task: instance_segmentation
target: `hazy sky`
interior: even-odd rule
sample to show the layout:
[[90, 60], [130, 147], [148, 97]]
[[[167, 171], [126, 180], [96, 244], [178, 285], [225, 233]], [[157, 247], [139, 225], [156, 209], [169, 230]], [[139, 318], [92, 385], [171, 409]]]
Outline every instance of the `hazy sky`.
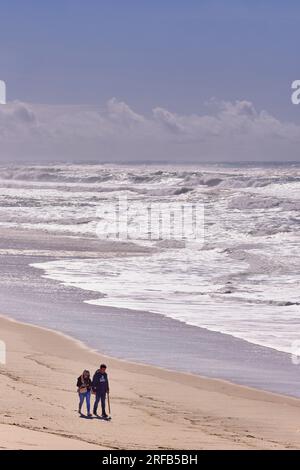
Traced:
[[300, 106], [291, 105], [291, 81], [300, 78], [298, 52], [300, 1], [246, 0], [104, 0], [0, 0], [0, 79], [6, 80], [9, 105], [0, 108], [0, 159], [97, 159], [114, 160], [163, 159], [167, 160], [254, 159], [297, 159], [300, 139]]

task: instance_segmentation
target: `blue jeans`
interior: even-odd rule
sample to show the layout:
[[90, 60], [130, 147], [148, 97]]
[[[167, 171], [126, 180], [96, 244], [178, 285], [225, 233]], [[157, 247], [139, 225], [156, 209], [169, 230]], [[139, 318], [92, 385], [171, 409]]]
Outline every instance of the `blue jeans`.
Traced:
[[105, 416], [106, 414], [105, 407], [106, 395], [106, 391], [98, 391], [97, 390], [94, 404], [94, 408], [93, 410], [94, 414], [97, 414], [98, 405], [101, 399], [101, 401], [102, 415]]
[[90, 413], [90, 401], [91, 393], [92, 392], [88, 391], [84, 393], [79, 393], [79, 410], [81, 411], [82, 406], [84, 402], [84, 400], [86, 400], [87, 412], [89, 415]]

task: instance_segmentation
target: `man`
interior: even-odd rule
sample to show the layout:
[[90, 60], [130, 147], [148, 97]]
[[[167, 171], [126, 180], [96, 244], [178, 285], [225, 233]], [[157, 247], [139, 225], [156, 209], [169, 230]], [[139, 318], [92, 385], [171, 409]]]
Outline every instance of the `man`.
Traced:
[[108, 416], [105, 409], [106, 394], [109, 394], [109, 384], [108, 377], [106, 372], [106, 368], [107, 368], [105, 364], [101, 364], [99, 369], [95, 372], [92, 383], [92, 387], [93, 391], [96, 395], [93, 412], [94, 415], [97, 416], [97, 410], [99, 402], [101, 399], [102, 414], [102, 418], [106, 419]]

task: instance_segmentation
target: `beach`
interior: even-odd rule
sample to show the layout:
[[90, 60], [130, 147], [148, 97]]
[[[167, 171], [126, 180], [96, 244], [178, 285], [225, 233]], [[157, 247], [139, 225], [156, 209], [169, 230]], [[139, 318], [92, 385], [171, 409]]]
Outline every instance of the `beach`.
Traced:
[[[207, 450], [300, 450], [300, 80], [295, 69], [295, 46], [299, 33], [296, 5], [289, 8], [279, 2], [106, 2], [102, 1], [19, 2], [1, 1], [0, 114], [0, 449], [10, 458], [32, 459], [29, 450], [59, 450], [100, 451], [83, 455], [83, 465], [94, 456], [101, 465], [180, 464], [202, 464]], [[34, 458], [45, 455], [34, 451]]]
[[[295, 217], [297, 213], [299, 185], [292, 168], [261, 167], [183, 168], [121, 167], [60, 165], [47, 167], [0, 168], [0, 256], [1, 266], [0, 289], [0, 340], [7, 344], [7, 363], [1, 367], [0, 449], [275, 449], [300, 448], [300, 378], [297, 365], [290, 355], [298, 353], [299, 279], [298, 231]], [[119, 239], [103, 236], [106, 229], [98, 210], [105, 207], [113, 221], [111, 209], [119, 195], [128, 195], [138, 204], [166, 203], [187, 204], [203, 200], [206, 210], [205, 245], [192, 247], [173, 240]], [[77, 378], [87, 367], [93, 374], [102, 362], [107, 363], [111, 386], [112, 422], [78, 417]]]
[[[5, 449], [251, 449], [289, 449], [300, 448], [300, 400], [232, 384], [225, 381], [200, 377], [114, 359], [92, 351], [68, 337], [48, 330], [20, 323], [1, 316], [0, 323], [1, 338], [5, 341], [7, 349], [7, 364], [0, 367], [0, 380], [2, 395], [0, 414], [0, 448]], [[98, 419], [80, 418], [77, 411], [76, 379], [85, 367], [94, 372], [102, 361], [107, 362], [111, 388], [112, 421], [108, 423]]]
[[[294, 397], [300, 397], [300, 378], [297, 365], [293, 364], [290, 354], [258, 345], [230, 335], [191, 325], [150, 311], [90, 304], [90, 299], [99, 299], [99, 293], [91, 290], [85, 290], [45, 276], [43, 271], [32, 266], [55, 260], [65, 263], [69, 258], [80, 261], [84, 257], [86, 265], [96, 259], [99, 264], [107, 260], [113, 262], [117, 258], [127, 259], [134, 258], [137, 265], [144, 254], [141, 247], [128, 244], [118, 244], [93, 238], [64, 236], [46, 233], [41, 231], [0, 228], [1, 275], [0, 280], [0, 312], [8, 312], [8, 315], [18, 321], [48, 328], [65, 334], [81, 341], [89, 347], [107, 355], [128, 361], [146, 364], [187, 373], [219, 379]], [[88, 285], [90, 285], [89, 275], [83, 270], [79, 277], [86, 277]], [[102, 278], [97, 279], [97, 289], [102, 289]], [[199, 305], [199, 318], [203, 312], [203, 307]], [[119, 292], [126, 292], [121, 282]], [[233, 312], [238, 308], [232, 306]]]

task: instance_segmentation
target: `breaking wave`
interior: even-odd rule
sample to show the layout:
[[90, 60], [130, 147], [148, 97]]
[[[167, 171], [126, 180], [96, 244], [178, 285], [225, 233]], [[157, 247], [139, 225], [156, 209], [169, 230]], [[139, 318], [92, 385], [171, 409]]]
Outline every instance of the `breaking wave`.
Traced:
[[[100, 298], [94, 302], [103, 305], [153, 311], [196, 326], [233, 335], [246, 340], [288, 352], [291, 342], [298, 335], [295, 326], [300, 319], [299, 296], [300, 166], [255, 167], [210, 165], [185, 166], [75, 165], [57, 165], [52, 166], [22, 166], [0, 167], [0, 227], [28, 230], [42, 230], [52, 234], [65, 234], [83, 238], [102, 236], [96, 230], [99, 219], [97, 209], [101, 203], [109, 212], [117, 196], [124, 195], [136, 202], [204, 203], [205, 233], [203, 246], [187, 249], [183, 240], [162, 239], [156, 240], [138, 240], [131, 250], [121, 246], [122, 256], [98, 260], [61, 260], [41, 266], [49, 277], [82, 289], [98, 292]], [[132, 256], [137, 248], [144, 253], [137, 259]]]

